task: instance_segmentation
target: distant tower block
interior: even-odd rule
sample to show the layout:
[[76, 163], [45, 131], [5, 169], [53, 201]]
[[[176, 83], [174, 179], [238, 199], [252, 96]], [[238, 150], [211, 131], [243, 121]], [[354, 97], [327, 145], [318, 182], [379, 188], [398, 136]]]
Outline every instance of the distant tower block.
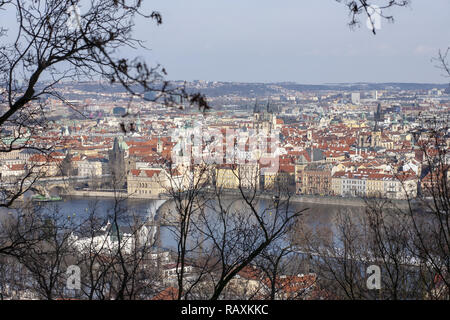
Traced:
[[351, 98], [352, 104], [354, 104], [359, 105], [360, 103], [360, 93], [353, 93], [351, 94]]

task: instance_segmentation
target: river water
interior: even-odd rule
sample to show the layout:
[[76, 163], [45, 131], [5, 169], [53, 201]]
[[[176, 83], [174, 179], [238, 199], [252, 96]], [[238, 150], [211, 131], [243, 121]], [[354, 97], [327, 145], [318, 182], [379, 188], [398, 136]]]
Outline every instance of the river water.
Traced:
[[[65, 197], [63, 201], [40, 203], [42, 210], [56, 212], [62, 217], [66, 217], [72, 221], [81, 221], [85, 219], [93, 212], [95, 216], [106, 221], [112, 215], [117, 204], [114, 199], [108, 198], [95, 198]], [[356, 216], [362, 216], [365, 209], [363, 206], [356, 206], [334, 205], [311, 203], [300, 203], [291, 203], [291, 210], [297, 211], [308, 209], [302, 213], [302, 219], [307, 227], [313, 231], [323, 227], [329, 229], [334, 235], [336, 228], [335, 219], [339, 213], [348, 212]], [[158, 217], [161, 211], [173, 207], [173, 202], [164, 200], [134, 199], [127, 199], [119, 204], [120, 207], [127, 210], [126, 215], [131, 216], [137, 216], [143, 219]], [[161, 243], [162, 248], [176, 249], [176, 242], [170, 227], [166, 226], [162, 226], [160, 231]], [[12, 213], [15, 209], [10, 209], [0, 208], [0, 218]], [[265, 206], [264, 202], [269, 200], [261, 200], [261, 208]], [[235, 210], [240, 210], [238, 203]]]

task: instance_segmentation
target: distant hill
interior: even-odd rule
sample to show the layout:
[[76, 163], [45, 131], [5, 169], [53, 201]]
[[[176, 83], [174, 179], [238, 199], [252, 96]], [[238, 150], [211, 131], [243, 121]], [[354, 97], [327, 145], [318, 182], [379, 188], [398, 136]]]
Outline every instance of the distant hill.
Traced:
[[316, 85], [289, 83], [235, 83], [220, 82], [209, 85], [205, 88], [196, 89], [208, 96], [215, 97], [225, 95], [252, 96], [262, 96], [273, 95], [281, 93], [285, 90], [291, 90], [300, 92], [323, 91], [342, 91], [340, 92], [359, 91], [388, 90], [396, 90], [400, 91], [405, 90], [416, 90], [414, 91], [429, 90], [434, 88], [441, 89], [445, 89], [449, 87], [449, 84], [408, 83], [356, 83], [334, 84], [326, 84]]
[[[446, 90], [449, 90], [449, 83], [442, 84], [422, 83], [333, 83], [316, 85], [306, 84], [299, 84], [291, 82], [275, 83], [251, 83], [229, 82], [201, 82], [195, 81], [193, 82], [186, 82], [186, 89], [190, 92], [200, 92], [208, 96], [213, 97], [228, 95], [232, 95], [250, 97], [254, 97], [281, 94], [287, 90], [302, 92], [321, 91], [340, 91], [344, 92], [359, 91], [386, 90], [416, 90], [414, 91], [430, 90], [434, 88]], [[87, 93], [96, 93], [100, 92], [111, 93], [120, 93], [125, 92], [124, 88], [119, 84], [113, 84], [93, 82], [75, 82], [71, 83], [65, 82], [57, 86], [74, 89]], [[177, 81], [173, 81], [174, 86], [181, 85], [185, 82]]]
[[294, 84], [282, 85], [283, 87], [288, 88], [294, 90], [303, 91], [326, 90], [348, 91], [352, 91], [365, 90], [363, 91], [372, 90], [429, 90], [434, 88], [441, 89], [446, 89], [450, 84], [441, 84], [419, 83], [338, 83], [336, 84], [310, 85]]

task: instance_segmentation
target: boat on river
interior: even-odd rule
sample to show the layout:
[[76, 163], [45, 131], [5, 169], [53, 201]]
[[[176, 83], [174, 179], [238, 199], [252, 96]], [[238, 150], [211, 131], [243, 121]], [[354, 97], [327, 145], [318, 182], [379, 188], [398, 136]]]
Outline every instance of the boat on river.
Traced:
[[36, 195], [32, 196], [32, 198], [33, 201], [46, 202], [50, 202], [61, 201], [63, 200], [62, 197], [58, 196], [47, 196], [40, 195]]

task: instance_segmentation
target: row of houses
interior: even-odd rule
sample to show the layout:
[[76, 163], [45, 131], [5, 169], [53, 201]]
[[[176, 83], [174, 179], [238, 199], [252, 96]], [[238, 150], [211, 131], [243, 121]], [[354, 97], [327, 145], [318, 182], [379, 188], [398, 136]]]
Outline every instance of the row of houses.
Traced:
[[349, 171], [340, 171], [340, 167], [326, 163], [318, 163], [305, 166], [297, 171], [296, 186], [296, 190], [297, 194], [330, 196], [355, 197], [379, 197], [395, 199], [400, 199], [413, 198], [417, 196], [418, 188], [418, 177], [413, 171], [393, 173], [382, 170], [373, 169]]
[[[350, 172], [336, 171], [337, 167], [327, 163], [310, 164], [296, 171], [295, 165], [282, 165], [278, 170], [262, 172], [258, 165], [254, 164], [234, 165], [223, 165], [212, 167], [201, 175], [204, 182], [222, 189], [235, 190], [239, 188], [265, 190], [269, 191], [278, 188], [294, 191], [298, 194], [325, 196], [360, 197], [380, 197], [394, 199], [403, 199], [416, 197], [418, 193], [419, 179], [413, 171], [394, 173], [388, 173], [377, 170], [359, 170]], [[160, 168], [132, 169], [127, 179], [128, 193], [132, 196], [153, 198], [174, 188], [188, 189], [194, 179], [200, 179], [201, 174], [187, 171], [170, 174], [165, 170]]]
[[331, 179], [331, 195], [353, 197], [357, 196], [368, 197], [380, 197], [392, 199], [405, 199], [417, 197], [418, 185], [418, 177], [410, 173], [399, 175], [375, 173], [369, 174], [356, 172], [355, 173], [336, 172]]

